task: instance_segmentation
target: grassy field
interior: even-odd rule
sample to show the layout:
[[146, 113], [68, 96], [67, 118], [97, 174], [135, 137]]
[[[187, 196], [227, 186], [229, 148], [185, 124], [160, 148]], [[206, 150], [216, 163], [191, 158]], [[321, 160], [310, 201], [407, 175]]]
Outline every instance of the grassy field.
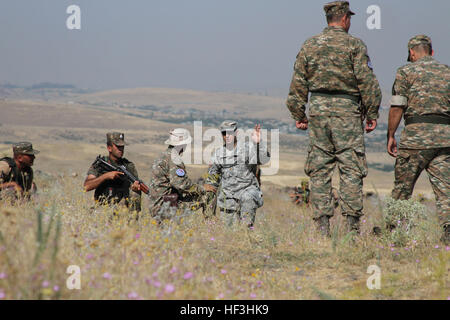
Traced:
[[[446, 299], [450, 296], [449, 271], [450, 249], [439, 242], [440, 235], [430, 185], [423, 173], [416, 186], [413, 198], [422, 200], [426, 208], [426, 215], [412, 232], [402, 239], [401, 244], [388, 233], [377, 239], [370, 234], [373, 226], [383, 224], [383, 211], [393, 183], [393, 171], [378, 169], [393, 166], [393, 160], [385, 153], [368, 153], [369, 175], [365, 180], [364, 191], [375, 193], [375, 197], [366, 198], [361, 237], [354, 238], [345, 233], [345, 224], [338, 211], [332, 221], [332, 239], [323, 238], [315, 231], [309, 207], [294, 206], [288, 195], [287, 188], [297, 185], [304, 176], [303, 167], [307, 148], [281, 146], [279, 174], [262, 177], [265, 205], [258, 211], [254, 231], [241, 226], [225, 227], [218, 216], [205, 220], [200, 212], [184, 219], [181, 223], [167, 223], [159, 227], [147, 214], [147, 198], [142, 199], [144, 211], [137, 221], [126, 209], [102, 207], [94, 208], [93, 194], [83, 192], [82, 184], [88, 168], [98, 154], [106, 154], [105, 132], [115, 130], [123, 131], [130, 145], [126, 147], [125, 156], [136, 164], [140, 178], [147, 182], [152, 162], [165, 147], [163, 143], [169, 131], [178, 125], [123, 114], [119, 106], [110, 105], [111, 99], [128, 104], [130, 97], [138, 99], [135, 103], [163, 104], [165, 95], [170, 95], [172, 104], [181, 108], [185, 101], [200, 109], [214, 103], [218, 111], [228, 104], [238, 111], [247, 104], [252, 106], [262, 104], [261, 112], [267, 115], [272, 105], [280, 105], [281, 99], [258, 97], [231, 96], [219, 93], [203, 97], [196, 92], [135, 89], [83, 96], [96, 106], [85, 104], [79, 96], [63, 97], [49, 101], [1, 100], [0, 156], [11, 156], [11, 143], [28, 140], [41, 152], [36, 158], [34, 166], [39, 193], [33, 201], [13, 204], [0, 199], [0, 299], [333, 299]], [[66, 288], [67, 268], [72, 265], [81, 267], [81, 290], [70, 290]], [[367, 290], [368, 267], [375, 264], [381, 268], [381, 290]], [[207, 169], [206, 165], [188, 166], [189, 175], [194, 179], [201, 177]], [[279, 141], [292, 141], [306, 139], [298, 135], [282, 135]], [[271, 110], [276, 114], [280, 107]]]
[[[264, 187], [266, 205], [258, 211], [256, 225], [252, 231], [241, 225], [227, 227], [218, 216], [205, 220], [200, 212], [182, 219], [180, 223], [168, 222], [159, 227], [145, 212], [137, 220], [126, 210], [119, 208], [93, 207], [92, 193], [82, 192], [82, 178], [37, 176], [40, 193], [34, 201], [12, 205], [5, 200], [0, 202], [0, 296], [4, 299], [449, 299], [449, 283], [450, 249], [439, 242], [439, 230], [433, 204], [425, 200], [427, 217], [401, 247], [394, 245], [388, 235], [376, 238], [370, 234], [372, 227], [381, 224], [383, 203], [377, 197], [366, 199], [361, 236], [354, 238], [345, 232], [345, 224], [338, 211], [332, 221], [332, 239], [323, 238], [315, 231], [309, 207], [293, 206], [288, 196], [279, 186], [268, 182]], [[368, 265], [378, 265], [381, 269], [381, 290], [369, 290], [366, 285]], [[69, 276], [66, 271], [71, 264], [81, 268], [81, 290], [68, 290], [65, 284]]]

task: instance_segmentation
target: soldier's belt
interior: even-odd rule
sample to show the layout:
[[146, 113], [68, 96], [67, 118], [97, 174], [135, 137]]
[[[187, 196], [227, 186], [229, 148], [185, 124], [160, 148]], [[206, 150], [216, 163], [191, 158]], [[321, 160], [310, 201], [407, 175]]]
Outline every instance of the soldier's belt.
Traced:
[[445, 124], [449, 125], [450, 123], [450, 117], [445, 116], [433, 115], [423, 115], [421, 116], [415, 116], [407, 117], [405, 120], [405, 126], [412, 124], [421, 123]]
[[316, 96], [332, 98], [343, 98], [351, 100], [356, 103], [359, 103], [360, 101], [360, 97], [355, 96], [348, 94], [338, 93], [334, 93], [316, 92], [312, 92], [311, 94], [311, 98]]

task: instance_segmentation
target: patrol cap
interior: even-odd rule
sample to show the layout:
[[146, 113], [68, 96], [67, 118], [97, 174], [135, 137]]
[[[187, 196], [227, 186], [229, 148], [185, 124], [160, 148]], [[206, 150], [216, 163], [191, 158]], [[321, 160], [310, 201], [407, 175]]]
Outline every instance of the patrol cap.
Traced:
[[185, 145], [191, 143], [192, 139], [188, 130], [183, 128], [176, 128], [169, 133], [169, 139], [165, 141], [165, 144], [174, 146]]
[[428, 36], [424, 35], [416, 35], [409, 40], [408, 45], [408, 57], [407, 61], [411, 61], [410, 56], [409, 50], [419, 45], [427, 45], [431, 46], [432, 44], [431, 40]]
[[128, 145], [124, 140], [124, 134], [119, 132], [109, 132], [106, 134], [107, 140], [107, 144], [114, 144], [117, 146], [123, 146]]
[[13, 144], [13, 153], [15, 154], [37, 155], [40, 151], [33, 149], [33, 147], [31, 143], [29, 142], [18, 142], [20, 143]]
[[324, 5], [324, 9], [326, 16], [335, 15], [345, 14], [347, 13], [351, 15], [355, 15], [355, 13], [350, 10], [348, 1], [333, 1], [335, 2], [331, 2]]
[[235, 121], [230, 120], [226, 120], [222, 122], [219, 128], [221, 132], [235, 132], [237, 129], [237, 122]]

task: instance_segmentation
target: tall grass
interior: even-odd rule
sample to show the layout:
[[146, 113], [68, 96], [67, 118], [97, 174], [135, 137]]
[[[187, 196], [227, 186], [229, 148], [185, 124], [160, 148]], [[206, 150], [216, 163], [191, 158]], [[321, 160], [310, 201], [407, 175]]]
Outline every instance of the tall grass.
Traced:
[[[385, 216], [380, 207], [389, 208], [390, 204], [366, 201], [361, 236], [354, 237], [345, 233], [345, 221], [337, 211], [332, 221], [332, 238], [325, 238], [315, 231], [309, 207], [292, 205], [287, 194], [273, 186], [265, 185], [265, 206], [258, 210], [254, 229], [250, 230], [244, 225], [226, 226], [218, 216], [205, 220], [200, 212], [159, 226], [146, 212], [147, 200], [142, 201], [144, 210], [137, 219], [122, 207], [94, 206], [91, 193], [82, 192], [80, 179], [58, 177], [53, 180], [38, 181], [41, 192], [34, 201], [13, 204], [0, 199], [0, 298], [5, 299], [408, 299], [446, 299], [450, 296], [448, 271], [450, 251], [439, 242], [440, 232], [434, 210], [424, 207], [425, 223], [412, 228], [406, 242], [398, 243], [386, 235], [376, 238], [371, 233], [373, 225], [383, 225]], [[381, 290], [370, 290], [366, 288], [367, 266], [375, 264], [381, 268], [382, 286]], [[70, 290], [66, 287], [67, 269], [71, 264], [81, 267], [81, 290]]]

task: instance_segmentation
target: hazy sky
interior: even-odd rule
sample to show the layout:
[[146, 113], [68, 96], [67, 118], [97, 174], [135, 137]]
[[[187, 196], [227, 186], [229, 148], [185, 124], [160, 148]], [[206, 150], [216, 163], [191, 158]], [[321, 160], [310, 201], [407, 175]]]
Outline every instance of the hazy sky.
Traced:
[[[28, 85], [43, 81], [72, 84], [82, 88], [102, 89], [140, 87], [165, 87], [210, 90], [228, 90], [251, 91], [269, 89], [285, 89], [287, 93], [297, 52], [307, 38], [321, 32], [326, 24], [322, 5], [328, 1], [272, 0], [53, 0], [1, 0], [0, 5], [0, 83]], [[406, 63], [408, 39], [412, 36], [423, 32], [432, 38], [437, 60], [450, 65], [450, 28], [449, 23], [450, 1], [397, 0], [350, 0], [350, 8], [358, 14], [352, 18], [351, 34], [360, 38], [366, 43], [377, 76], [383, 89], [390, 89], [397, 68]], [[66, 26], [67, 7], [73, 3], [81, 7], [81, 30], [68, 30]], [[378, 5], [381, 9], [381, 30], [369, 30], [366, 26], [368, 5]]]

